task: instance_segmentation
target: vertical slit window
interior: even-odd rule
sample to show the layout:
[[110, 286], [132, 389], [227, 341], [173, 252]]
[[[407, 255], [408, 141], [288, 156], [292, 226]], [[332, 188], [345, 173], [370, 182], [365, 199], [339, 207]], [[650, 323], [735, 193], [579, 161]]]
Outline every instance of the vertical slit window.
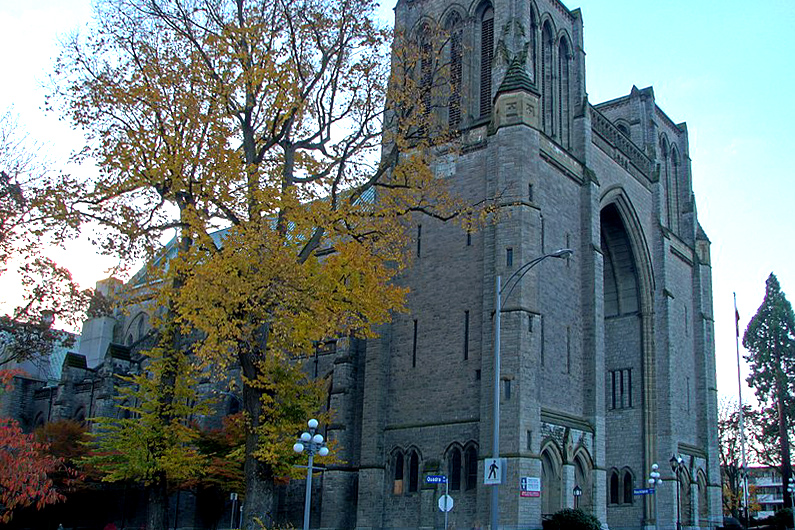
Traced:
[[422, 108], [423, 116], [427, 117], [431, 113], [432, 101], [433, 57], [428, 28], [424, 28], [421, 35], [420, 49], [421, 71], [421, 78], [420, 82], [422, 103]]
[[468, 360], [469, 340], [470, 313], [467, 309], [464, 313], [464, 343], [463, 348], [464, 360]]
[[545, 361], [545, 321], [543, 313], [540, 317], [540, 333], [541, 337], [540, 338], [541, 342], [540, 351], [540, 359], [542, 367]]
[[412, 356], [412, 367], [416, 367], [417, 355], [417, 349], [418, 327], [418, 321], [415, 319], [413, 322], [413, 333]]
[[567, 373], [571, 373], [571, 329], [570, 327], [567, 327], [566, 332], [566, 342], [567, 364]]
[[528, 185], [528, 200], [529, 202], [533, 202], [534, 200], [534, 193], [533, 184], [531, 183], [529, 184]]
[[506, 251], [506, 266], [510, 268], [511, 267], [513, 266], [513, 249], [511, 248], [507, 248]]
[[421, 256], [421, 249], [422, 229], [422, 225], [417, 225], [416, 249], [416, 256], [419, 257]]
[[610, 504], [619, 504], [620, 500], [619, 495], [619, 477], [617, 471], [612, 471], [610, 478]]
[[491, 115], [492, 107], [492, 94], [491, 90], [492, 76], [492, 65], [494, 49], [494, 10], [489, 6], [484, 12], [481, 19], [481, 54], [480, 77], [480, 102], [479, 109], [481, 118], [488, 117]]
[[510, 400], [511, 398], [511, 381], [510, 379], [506, 379], [505, 381], [504, 379], [504, 392], [505, 400]]

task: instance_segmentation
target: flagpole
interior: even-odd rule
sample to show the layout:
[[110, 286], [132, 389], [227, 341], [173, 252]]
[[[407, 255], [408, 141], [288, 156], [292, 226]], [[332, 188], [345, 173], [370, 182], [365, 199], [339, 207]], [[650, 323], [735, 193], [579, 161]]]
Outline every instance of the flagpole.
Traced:
[[742, 468], [743, 488], [743, 497], [745, 513], [745, 525], [748, 529], [749, 521], [749, 508], [747, 467], [746, 452], [746, 443], [744, 431], [744, 416], [742, 394], [742, 385], [739, 341], [739, 313], [737, 309], [736, 296], [736, 292], [733, 293], [734, 299], [735, 318], [736, 328], [736, 350], [738, 383], [739, 415], [738, 417], [739, 429], [741, 447]]

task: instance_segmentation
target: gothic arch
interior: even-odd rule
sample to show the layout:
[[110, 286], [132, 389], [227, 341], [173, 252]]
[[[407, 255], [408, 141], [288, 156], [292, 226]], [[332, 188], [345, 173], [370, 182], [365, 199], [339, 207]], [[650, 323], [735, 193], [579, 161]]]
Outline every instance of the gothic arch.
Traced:
[[539, 60], [538, 56], [539, 50], [540, 28], [539, 20], [540, 20], [538, 9], [534, 2], [531, 0], [529, 8], [530, 15], [529, 20], [530, 27], [527, 33], [528, 41], [528, 55], [526, 64], [528, 64], [528, 72], [533, 83], [537, 85], [538, 67]]
[[542, 511], [542, 515], [550, 515], [556, 512], [562, 508], [562, 471], [563, 459], [561, 450], [554, 441], [549, 441], [542, 445], [541, 456], [541, 464], [542, 470], [541, 475], [542, 485], [541, 501]]
[[575, 485], [579, 486], [582, 490], [582, 494], [578, 502], [578, 508], [588, 512], [593, 512], [593, 493], [594, 489], [593, 474], [593, 461], [588, 451], [583, 447], [578, 447], [575, 451], [573, 460], [575, 473]]
[[460, 491], [465, 481], [463, 478], [464, 466], [464, 451], [462, 445], [454, 441], [445, 451], [446, 474], [448, 478], [448, 486], [451, 491]]
[[699, 468], [697, 472], [698, 505], [698, 520], [694, 521], [695, 526], [706, 524], [709, 516], [709, 506], [707, 482], [705, 471]]
[[[630, 397], [633, 408], [641, 406], [641, 414], [634, 416], [631, 428], [643, 433], [643, 461], [652, 462], [656, 451], [657, 426], [656, 421], [656, 411], [653, 405], [656, 401], [656, 357], [654, 343], [654, 278], [651, 254], [640, 219], [627, 193], [618, 185], [605, 191], [600, 200], [600, 228], [602, 232], [602, 251], [604, 262], [604, 289], [605, 299], [604, 310], [605, 356], [612, 359], [610, 365], [606, 367], [606, 397], [607, 429], [626, 429], [612, 418], [608, 409], [610, 398], [617, 392]], [[621, 284], [616, 283], [616, 303], [624, 303], [624, 309], [619, 304], [615, 313], [618, 319], [608, 319], [608, 286], [611, 272], [617, 276], [622, 275]], [[631, 347], [610, 340], [613, 330], [619, 329], [637, 333], [638, 340]], [[613, 460], [606, 463], [615, 465], [619, 463], [617, 450], [608, 444], [607, 451]], [[625, 469], [619, 470], [619, 480], [622, 485], [626, 483]], [[629, 388], [616, 387], [613, 381], [628, 381]], [[621, 489], [619, 493], [623, 505], [625, 491]], [[611, 239], [619, 245], [609, 249]], [[606, 241], [604, 236], [611, 231], [613, 236]]]

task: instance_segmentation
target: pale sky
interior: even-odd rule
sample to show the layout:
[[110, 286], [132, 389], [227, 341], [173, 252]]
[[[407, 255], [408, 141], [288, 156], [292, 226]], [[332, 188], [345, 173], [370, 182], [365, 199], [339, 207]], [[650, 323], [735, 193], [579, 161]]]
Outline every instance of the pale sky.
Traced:
[[[616, 0], [571, 0], [564, 3], [571, 9], [581, 7], [585, 26], [586, 86], [592, 104], [628, 94], [632, 86], [653, 86], [657, 103], [675, 123], [687, 122], [699, 221], [712, 242], [713, 284], [719, 395], [735, 397], [737, 390], [732, 293], [736, 291], [742, 330], [763, 300], [766, 276], [774, 271], [790, 300], [795, 302], [795, 248], [789, 243], [795, 226], [795, 188], [787, 158], [793, 148], [795, 115], [790, 89], [795, 86], [795, 68], [790, 55], [795, 47], [795, 3], [790, 0], [761, 0], [753, 5], [743, 1], [671, 0], [660, 1]], [[58, 37], [85, 25], [91, 16], [90, 0], [39, 0], [32, 2], [0, 0], [0, 113], [11, 107], [31, 134], [48, 145], [49, 154], [62, 162], [81, 145], [81, 137], [55, 115], [43, 113], [45, 84], [58, 50]], [[73, 274], [84, 287], [92, 287], [114, 261], [93, 256], [84, 246], [66, 255]], [[0, 292], [8, 293], [13, 287], [7, 278], [0, 279]], [[386, 16], [395, 0], [383, 0]]]

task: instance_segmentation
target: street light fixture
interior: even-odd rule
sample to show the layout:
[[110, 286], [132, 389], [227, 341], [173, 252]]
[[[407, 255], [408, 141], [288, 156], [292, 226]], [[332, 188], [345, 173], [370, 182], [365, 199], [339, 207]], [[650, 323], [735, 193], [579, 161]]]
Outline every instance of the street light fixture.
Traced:
[[323, 435], [317, 432], [318, 420], [314, 419], [310, 419], [307, 423], [308, 427], [308, 432], [306, 431], [301, 434], [299, 440], [294, 444], [293, 449], [297, 454], [306, 451], [309, 457], [307, 469], [306, 490], [304, 510], [303, 530], [309, 530], [309, 525], [311, 498], [311, 490], [313, 466], [313, 460], [315, 455], [324, 456], [328, 455], [329, 450], [324, 441]]
[[[500, 342], [501, 310], [503, 298], [503, 289], [509, 288], [504, 297], [506, 300], [525, 275], [535, 266], [547, 258], [564, 258], [572, 255], [574, 250], [565, 248], [531, 260], [520, 267], [511, 275], [505, 283], [505, 288], [501, 287], [501, 275], [496, 275], [495, 304], [494, 363], [493, 413], [493, 438], [492, 443], [494, 459], [499, 459], [500, 394]], [[491, 530], [498, 530], [498, 498], [499, 484], [493, 484], [491, 495]]]
[[662, 485], [661, 475], [659, 472], [659, 467], [657, 463], [653, 463], [652, 466], [648, 481], [649, 486], [653, 489], [654, 514], [655, 524], [655, 529], [659, 530], [658, 509], [658, 502], [656, 493], [657, 491], [657, 487]]
[[676, 526], [677, 530], [681, 530], [681, 509], [680, 494], [681, 496], [680, 488], [681, 486], [679, 478], [679, 472], [682, 467], [684, 467], [684, 459], [678, 454], [674, 454], [669, 461], [675, 478], [677, 495], [676, 496], [677, 507], [676, 511], [677, 515], [677, 521]]
[[574, 503], [574, 509], [578, 509], [579, 507], [579, 500], [583, 493], [582, 489], [579, 485], [575, 485], [573, 489]]

